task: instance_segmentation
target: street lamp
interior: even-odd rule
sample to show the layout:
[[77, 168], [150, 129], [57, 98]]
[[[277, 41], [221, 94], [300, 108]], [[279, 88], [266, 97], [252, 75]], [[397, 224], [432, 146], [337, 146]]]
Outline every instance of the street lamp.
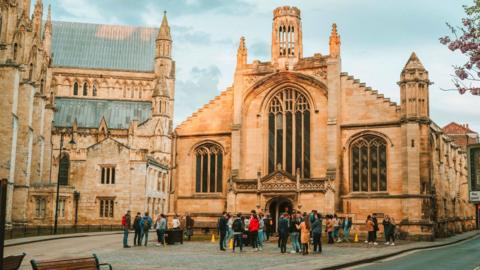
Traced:
[[[64, 136], [68, 133], [64, 132], [60, 132], [60, 139], [59, 158], [59, 162], [57, 178], [56, 195], [56, 204], [55, 211], [54, 230], [54, 234], [57, 234], [58, 214], [59, 208], [59, 197], [60, 177], [60, 165], [62, 156], [63, 144]], [[70, 141], [69, 144], [72, 145], [76, 144], [73, 138], [73, 133], [72, 131], [72, 136]]]

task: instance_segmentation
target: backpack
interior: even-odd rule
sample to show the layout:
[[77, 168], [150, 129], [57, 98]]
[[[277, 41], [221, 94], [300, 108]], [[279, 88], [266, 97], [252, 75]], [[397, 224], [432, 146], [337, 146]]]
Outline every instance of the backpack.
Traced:
[[149, 230], [151, 226], [151, 222], [150, 219], [146, 218], [145, 220], [144, 218], [143, 227], [144, 231], [145, 231]]
[[232, 227], [233, 231], [236, 232], [241, 232], [242, 230], [242, 221], [239, 219], [237, 219], [233, 222]]

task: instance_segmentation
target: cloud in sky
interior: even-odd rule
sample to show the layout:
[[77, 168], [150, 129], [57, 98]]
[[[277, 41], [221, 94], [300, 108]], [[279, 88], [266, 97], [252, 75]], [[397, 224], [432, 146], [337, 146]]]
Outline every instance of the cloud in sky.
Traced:
[[148, 0], [129, 1], [107, 0], [44, 0], [44, 5], [52, 4], [53, 19], [62, 20], [99, 23], [159, 26], [163, 11], [167, 9], [174, 42], [174, 57], [177, 62], [177, 90], [175, 114], [175, 123], [180, 123], [190, 114], [232, 83], [239, 37], [245, 35], [250, 61], [257, 59], [268, 61], [270, 57], [272, 10], [281, 5], [294, 5], [301, 9], [302, 17], [304, 56], [310, 56], [317, 52], [328, 54], [328, 39], [332, 22], [337, 22], [342, 40], [342, 69], [396, 101], [400, 100], [397, 83], [400, 72], [412, 51], [416, 52], [427, 69], [434, 84], [430, 87], [430, 106], [432, 118], [441, 126], [451, 121], [469, 122], [471, 126], [480, 131], [480, 113], [478, 109], [479, 97], [441, 91], [442, 88], [451, 88], [452, 65], [462, 63], [463, 57], [450, 51], [438, 42], [438, 38], [448, 33], [445, 23], [459, 24], [464, 15], [462, 4], [471, 4], [474, 0], [403, 0], [262, 0], [175, 0]]

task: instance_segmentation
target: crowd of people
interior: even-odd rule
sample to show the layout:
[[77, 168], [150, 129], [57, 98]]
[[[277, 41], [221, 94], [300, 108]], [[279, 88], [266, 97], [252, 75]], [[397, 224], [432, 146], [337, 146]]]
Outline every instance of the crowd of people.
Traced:
[[[323, 216], [314, 209], [309, 214], [298, 211], [289, 212], [282, 213], [278, 219], [278, 223], [276, 228], [278, 233], [278, 246], [281, 253], [287, 253], [287, 244], [289, 237], [292, 248], [290, 253], [300, 253], [304, 255], [308, 255], [311, 247], [313, 247], [313, 253], [322, 253], [322, 231], [327, 234], [328, 244], [344, 242], [350, 242], [350, 232], [352, 228], [352, 217], [338, 217], [336, 214]], [[264, 242], [270, 237], [272, 230], [273, 222], [269, 215], [257, 214], [255, 210], [252, 210], [249, 216], [243, 216], [239, 213], [235, 215], [225, 212], [221, 216], [218, 221], [218, 230], [220, 238], [219, 247], [221, 251], [225, 251], [232, 240], [232, 253], [238, 248], [241, 252], [245, 246], [251, 246], [255, 252], [263, 250]], [[369, 215], [365, 223], [368, 233], [366, 243], [370, 245], [378, 245], [377, 238], [377, 234], [379, 227], [376, 214]], [[395, 223], [393, 218], [385, 216], [382, 223], [384, 227], [385, 244], [390, 245], [395, 245]]]
[[[274, 230], [278, 233], [278, 247], [281, 253], [287, 253], [287, 243], [290, 238], [291, 248], [290, 253], [300, 253], [307, 256], [313, 246], [312, 253], [322, 253], [322, 232], [327, 234], [328, 244], [344, 242], [350, 242], [350, 232], [352, 228], [352, 217], [339, 217], [335, 214], [323, 216], [317, 211], [313, 210], [309, 213], [297, 211], [286, 211], [279, 216], [276, 225], [269, 215], [264, 215], [253, 210], [247, 215], [238, 214], [234, 215], [224, 212], [218, 221], [219, 247], [221, 251], [225, 251], [229, 245], [234, 253], [237, 249], [243, 251], [244, 247], [251, 246], [255, 252], [263, 250], [264, 242], [269, 240]], [[165, 234], [168, 228], [167, 217], [163, 214], [158, 215], [154, 223], [148, 212], [143, 215], [138, 211], [132, 222], [130, 210], [122, 217], [122, 224], [124, 232], [123, 246], [129, 249], [128, 240], [129, 230], [134, 229], [134, 246], [148, 246], [149, 232], [153, 227], [157, 234], [157, 246], [165, 245]], [[171, 222], [172, 230], [183, 230], [185, 239], [190, 240], [193, 234], [194, 221], [188, 213], [182, 217], [174, 215]], [[370, 245], [378, 245], [377, 238], [377, 233], [380, 229], [376, 213], [368, 216], [365, 222], [366, 229], [368, 233], [365, 242]], [[395, 245], [396, 224], [393, 218], [385, 215], [382, 222], [386, 245]]]
[[[133, 219], [133, 225], [131, 218], [131, 211], [128, 211], [122, 218], [123, 238], [123, 247], [128, 248], [132, 247], [128, 243], [129, 230], [134, 230], [134, 246], [147, 246], [149, 237], [149, 233], [152, 228], [155, 229], [157, 236], [157, 242], [156, 246], [160, 246], [165, 245], [165, 234], [168, 228], [167, 216], [163, 214], [158, 215], [154, 223], [148, 212], [145, 212], [143, 216], [139, 211]], [[185, 227], [184, 233], [187, 240], [190, 240], [193, 235], [194, 221], [192, 217], [187, 213], [187, 215], [183, 217], [176, 215], [172, 218], [172, 230], [180, 230]]]

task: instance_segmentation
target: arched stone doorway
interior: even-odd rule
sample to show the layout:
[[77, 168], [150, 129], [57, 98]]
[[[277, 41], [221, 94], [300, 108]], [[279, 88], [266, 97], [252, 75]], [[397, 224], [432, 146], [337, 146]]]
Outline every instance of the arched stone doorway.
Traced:
[[281, 214], [287, 212], [291, 215], [293, 208], [293, 204], [291, 200], [285, 197], [279, 196], [281, 197], [276, 197], [272, 199], [267, 203], [266, 208], [269, 212], [272, 220], [272, 228], [273, 232], [277, 232], [277, 228], [278, 220]]

